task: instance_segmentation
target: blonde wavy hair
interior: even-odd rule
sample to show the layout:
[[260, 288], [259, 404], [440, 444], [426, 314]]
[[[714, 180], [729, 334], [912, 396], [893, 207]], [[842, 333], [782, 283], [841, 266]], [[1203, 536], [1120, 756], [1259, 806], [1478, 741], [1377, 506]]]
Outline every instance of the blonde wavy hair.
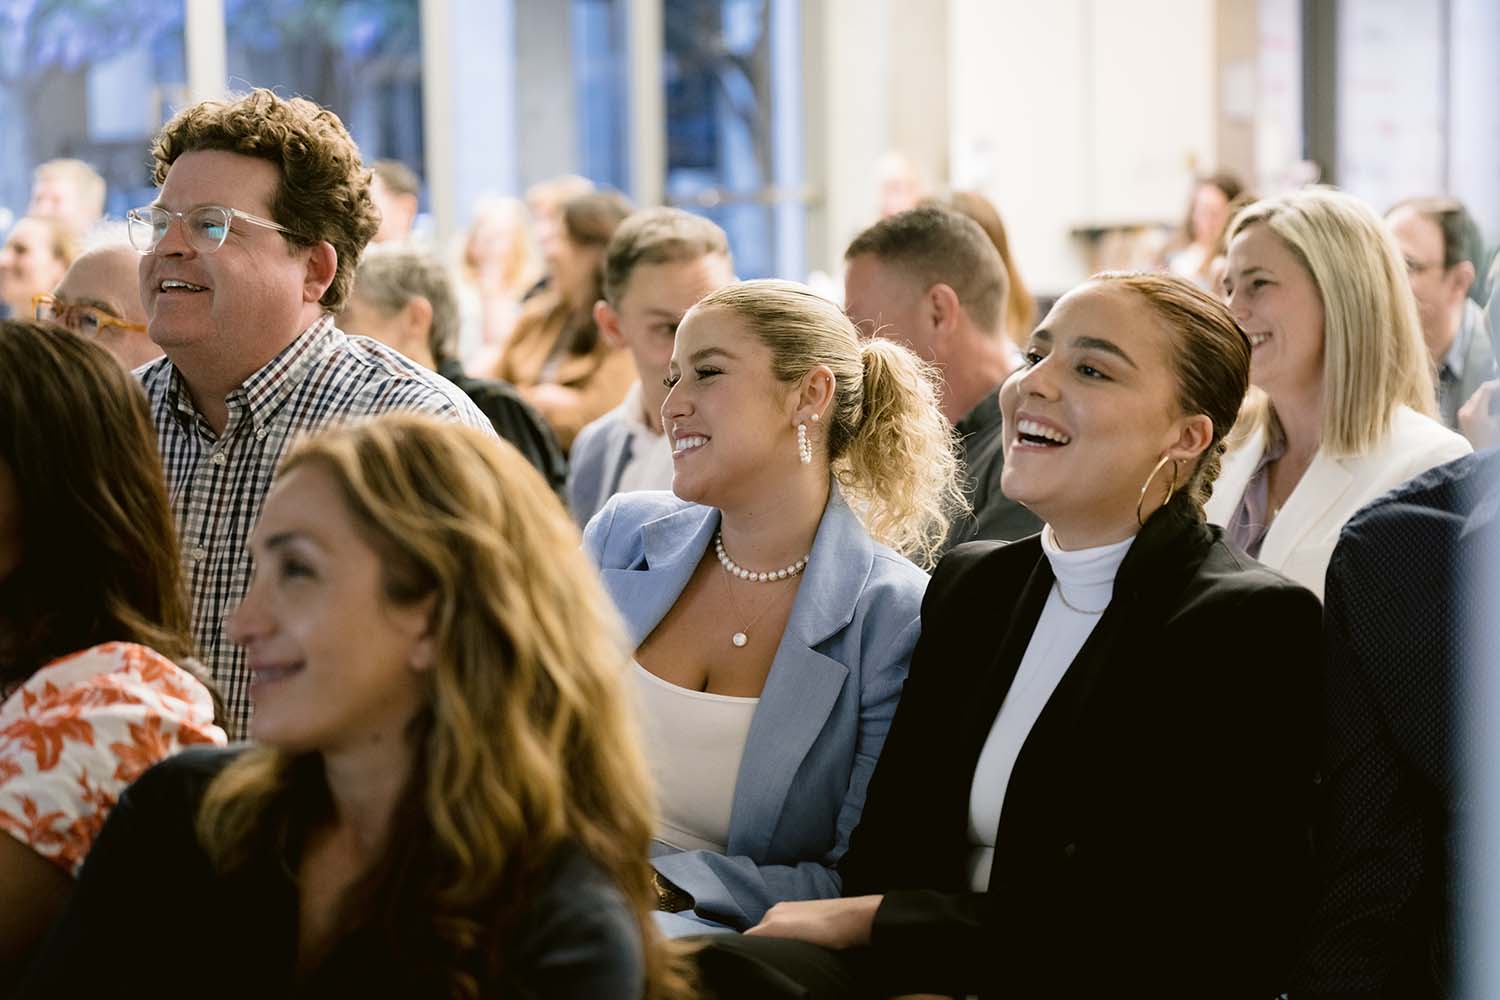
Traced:
[[[578, 533], [544, 481], [514, 449], [487, 434], [413, 414], [390, 414], [304, 439], [283, 460], [277, 474], [313, 465], [334, 477], [361, 531], [380, 555], [387, 599], [401, 605], [432, 598], [437, 661], [426, 675], [428, 704], [411, 729], [418, 762], [383, 859], [343, 902], [348, 920], [375, 920], [397, 949], [404, 937], [392, 929], [414, 925], [437, 939], [452, 997], [479, 996], [478, 973], [495, 967], [503, 933], [521, 916], [549, 862], [565, 847], [577, 847], [612, 878], [633, 909], [642, 940], [649, 998], [690, 996], [684, 952], [662, 940], [650, 915], [656, 905], [648, 854], [656, 817], [650, 781], [625, 690], [627, 652], [613, 608], [580, 548]], [[286, 847], [326, 805], [327, 791], [319, 756], [257, 747], [236, 758], [210, 785], [198, 818], [198, 836], [219, 870], [234, 869], [259, 847]]]
[[[1238, 213], [1227, 231], [1230, 243], [1253, 225], [1264, 224], [1293, 252], [1317, 286], [1324, 312], [1321, 445], [1333, 455], [1358, 455], [1373, 449], [1386, 435], [1395, 409], [1402, 404], [1431, 417], [1435, 412], [1434, 380], [1404, 262], [1388, 230], [1373, 210], [1357, 197], [1331, 188], [1314, 187], [1255, 202]], [[1235, 443], [1274, 418], [1274, 409], [1263, 392], [1251, 393], [1235, 433]]]
[[796, 383], [817, 365], [826, 365], [835, 376], [834, 398], [825, 422], [830, 468], [872, 537], [927, 567], [934, 563], [952, 515], [969, 507], [959, 482], [953, 432], [937, 405], [937, 381], [932, 369], [908, 349], [882, 338], [862, 340], [852, 322], [836, 305], [801, 284], [777, 280], [753, 280], [726, 286], [702, 299], [693, 310], [723, 309], [743, 320], [753, 335], [771, 351], [773, 375], [783, 383]]

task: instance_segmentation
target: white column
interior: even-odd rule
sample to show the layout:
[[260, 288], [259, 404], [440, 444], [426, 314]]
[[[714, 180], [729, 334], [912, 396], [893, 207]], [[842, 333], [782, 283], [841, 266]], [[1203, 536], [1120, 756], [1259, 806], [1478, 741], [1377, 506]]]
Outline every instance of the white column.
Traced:
[[1463, 200], [1483, 230], [1488, 246], [1500, 242], [1500, 101], [1500, 6], [1492, 0], [1452, 0], [1450, 7], [1451, 26], [1448, 73], [1448, 193]]
[[803, 93], [801, 77], [804, 65], [800, 3], [796, 0], [772, 0], [769, 19], [771, 78], [772, 155], [773, 167], [768, 186], [780, 194], [773, 206], [775, 251], [773, 257], [775, 273], [801, 282], [808, 277], [806, 242], [808, 226], [803, 203], [792, 200], [794, 192], [801, 192], [806, 187], [804, 101], [788, 100], [787, 96]]
[[425, 163], [424, 167], [437, 239], [440, 245], [467, 225], [472, 204], [484, 193], [516, 194], [518, 186], [515, 8], [512, 0], [421, 0]]
[[628, 88], [629, 94], [630, 141], [629, 162], [631, 192], [636, 204], [643, 207], [659, 205], [662, 201], [666, 169], [666, 133], [663, 67], [664, 33], [662, 0], [626, 0]]
[[191, 102], [222, 98], [227, 91], [227, 42], [225, 26], [224, 0], [185, 0], [184, 37], [188, 96]]

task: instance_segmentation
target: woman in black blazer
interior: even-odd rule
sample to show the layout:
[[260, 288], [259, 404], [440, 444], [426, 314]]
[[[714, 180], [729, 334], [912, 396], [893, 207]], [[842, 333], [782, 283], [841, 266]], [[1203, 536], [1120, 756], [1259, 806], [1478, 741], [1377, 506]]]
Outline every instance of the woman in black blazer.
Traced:
[[1248, 383], [1251, 346], [1221, 305], [1177, 278], [1106, 274], [1064, 297], [1032, 338], [1025, 365], [1002, 390], [1006, 454], [1002, 488], [1048, 522], [1043, 534], [1010, 544], [983, 542], [958, 547], [938, 565], [923, 604], [922, 631], [902, 700], [841, 871], [845, 899], [779, 905], [741, 941], [702, 960], [711, 982], [749, 953], [761, 970], [801, 980], [818, 995], [977, 994], [982, 997], [1273, 997], [1283, 989], [1298, 918], [1314, 755], [1320, 612], [1313, 594], [1230, 547], [1200, 511]]

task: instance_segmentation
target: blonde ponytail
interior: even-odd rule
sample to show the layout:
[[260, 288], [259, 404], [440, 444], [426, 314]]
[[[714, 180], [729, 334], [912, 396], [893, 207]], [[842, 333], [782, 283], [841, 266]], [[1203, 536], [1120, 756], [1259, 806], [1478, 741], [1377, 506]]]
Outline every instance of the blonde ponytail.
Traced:
[[730, 285], [707, 296], [694, 310], [724, 309], [740, 317], [771, 353], [773, 375], [785, 384], [798, 381], [816, 366], [825, 366], [834, 374], [835, 394], [825, 418], [830, 469], [872, 537], [925, 566], [931, 566], [944, 539], [950, 517], [968, 508], [960, 483], [952, 429], [937, 406], [937, 380], [931, 368], [905, 347], [881, 339], [862, 341], [852, 323], [836, 305], [798, 283], [758, 279]]
[[830, 437], [834, 473], [853, 506], [862, 510], [870, 535], [925, 566], [933, 565], [946, 535], [951, 516], [968, 506], [959, 482], [952, 430], [937, 405], [934, 371], [909, 350], [893, 342], [876, 338], [861, 343], [860, 354], [863, 371], [861, 413], [845, 448], [835, 451]]

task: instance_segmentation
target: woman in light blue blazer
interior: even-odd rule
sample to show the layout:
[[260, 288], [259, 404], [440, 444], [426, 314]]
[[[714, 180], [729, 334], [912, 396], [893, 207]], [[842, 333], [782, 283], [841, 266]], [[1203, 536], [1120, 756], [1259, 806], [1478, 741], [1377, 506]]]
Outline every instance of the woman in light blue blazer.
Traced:
[[886, 340], [863, 341], [839, 308], [799, 284], [757, 280], [730, 286], [708, 296], [686, 315], [677, 333], [663, 418], [674, 452], [673, 492], [624, 494], [613, 498], [587, 526], [584, 541], [628, 627], [646, 744], [662, 812], [654, 860], [663, 926], [674, 934], [750, 927], [777, 901], [838, 896], [837, 862], [856, 823], [917, 639], [926, 574], [900, 552], [926, 563], [944, 534], [948, 513], [961, 503], [950, 431], [937, 407], [932, 376], [914, 354]]

